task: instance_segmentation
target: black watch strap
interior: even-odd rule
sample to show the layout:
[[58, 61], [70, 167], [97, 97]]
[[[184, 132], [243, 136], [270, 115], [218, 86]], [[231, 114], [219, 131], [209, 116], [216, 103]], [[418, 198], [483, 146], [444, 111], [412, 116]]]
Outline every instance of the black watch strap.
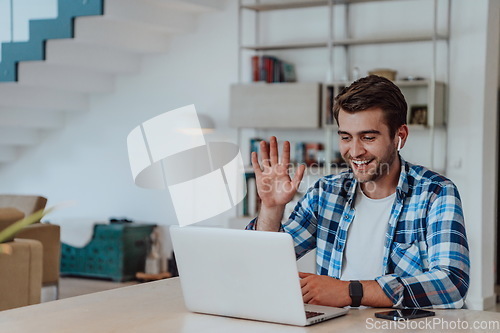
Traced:
[[363, 287], [360, 281], [355, 280], [351, 280], [349, 286], [349, 294], [352, 300], [351, 307], [358, 307], [361, 305], [361, 301], [363, 296]]

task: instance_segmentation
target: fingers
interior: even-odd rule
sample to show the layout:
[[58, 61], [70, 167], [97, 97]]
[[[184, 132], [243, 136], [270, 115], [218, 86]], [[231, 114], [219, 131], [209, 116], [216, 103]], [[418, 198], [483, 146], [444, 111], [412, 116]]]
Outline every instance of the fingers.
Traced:
[[[283, 165], [288, 166], [290, 162], [290, 141], [285, 141], [283, 145], [283, 149], [280, 163], [279, 159], [279, 151], [277, 139], [274, 135], [270, 139], [269, 144], [264, 140], [260, 142], [260, 148], [261, 152], [262, 162], [261, 162], [263, 167], [270, 167], [281, 163]], [[301, 171], [299, 182], [303, 174], [303, 170]]]
[[272, 164], [270, 164], [269, 150], [269, 146], [266, 141], [264, 141], [264, 140], [260, 142], [260, 147], [262, 160], [262, 164], [264, 167], [268, 167]]
[[275, 136], [272, 136], [270, 139], [270, 145], [269, 143], [270, 151], [270, 155], [271, 165], [275, 165], [278, 164], [278, 147], [277, 140]]
[[262, 172], [261, 167], [258, 161], [258, 157], [256, 152], [252, 152], [251, 157], [251, 161], [253, 169], [256, 175], [260, 175]]
[[[294, 186], [295, 190], [298, 190], [299, 187], [303, 177], [305, 170], [306, 166], [302, 164], [300, 165], [299, 165], [295, 174], [292, 180], [293, 188]], [[300, 273], [299, 274], [300, 276]]]
[[309, 304], [309, 302], [313, 299], [313, 295], [312, 297], [311, 293], [307, 293], [303, 294], [303, 302], [307, 304]]
[[290, 162], [290, 143], [289, 141], [285, 141], [283, 145], [283, 149], [281, 162], [283, 165], [288, 166]]
[[304, 278], [309, 276], [314, 275], [314, 274], [302, 272], [298, 272], [299, 276], [299, 278], [303, 279]]

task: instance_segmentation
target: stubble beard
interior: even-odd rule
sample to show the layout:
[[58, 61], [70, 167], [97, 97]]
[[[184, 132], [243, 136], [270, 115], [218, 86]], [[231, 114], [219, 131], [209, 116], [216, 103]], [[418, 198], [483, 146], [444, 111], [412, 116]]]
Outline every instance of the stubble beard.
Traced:
[[380, 179], [389, 174], [395, 160], [398, 155], [397, 150], [393, 145], [389, 145], [387, 151], [387, 153], [380, 158], [369, 158], [374, 160], [369, 163], [376, 163], [376, 165], [365, 172], [356, 172], [356, 166], [353, 166], [354, 162], [352, 161], [352, 157], [348, 154], [344, 155], [343, 158], [353, 171], [355, 179], [361, 184], [365, 183], [374, 182]]

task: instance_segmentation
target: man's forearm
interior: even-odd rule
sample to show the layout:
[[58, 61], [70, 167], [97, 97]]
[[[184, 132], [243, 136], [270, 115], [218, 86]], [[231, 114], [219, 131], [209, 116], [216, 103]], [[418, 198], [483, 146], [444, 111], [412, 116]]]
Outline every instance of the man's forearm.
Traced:
[[395, 304], [390, 300], [377, 282], [373, 280], [368, 280], [364, 281], [360, 281], [363, 286], [363, 297], [360, 303], [365, 306], [376, 307], [391, 307]]
[[282, 220], [285, 207], [284, 206], [280, 206], [269, 208], [262, 205], [256, 222], [256, 230], [265, 231], [279, 231], [281, 226], [281, 220]]
[[[299, 272], [299, 274], [303, 297], [303, 302], [311, 304], [339, 307], [349, 306], [353, 303], [349, 294], [349, 288], [350, 282], [341, 280], [325, 275], [319, 275]], [[378, 282], [371, 280], [360, 281], [363, 286], [363, 296], [361, 301], [361, 305], [373, 307], [392, 307], [393, 303], [385, 294]]]

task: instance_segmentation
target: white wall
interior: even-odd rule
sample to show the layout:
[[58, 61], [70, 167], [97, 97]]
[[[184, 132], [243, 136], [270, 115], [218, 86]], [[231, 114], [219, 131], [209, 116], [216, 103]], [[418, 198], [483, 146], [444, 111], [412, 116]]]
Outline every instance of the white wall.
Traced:
[[[236, 142], [236, 131], [228, 127], [229, 84], [237, 81], [237, 14], [236, 1], [228, 1], [225, 11], [203, 15], [196, 32], [175, 38], [167, 54], [145, 57], [141, 74], [117, 78], [115, 93], [92, 97], [89, 111], [69, 115], [64, 129], [47, 135], [37, 147], [27, 150], [18, 161], [0, 168], [0, 181], [3, 193], [38, 193], [49, 197], [49, 205], [73, 199], [78, 204], [61, 210], [50, 217], [52, 221], [63, 224], [65, 229], [115, 216], [167, 225], [176, 223], [175, 215], [167, 192], [140, 189], [134, 186], [129, 170], [126, 146], [126, 137], [130, 130], [145, 120], [171, 109], [194, 103], [199, 112], [209, 114], [214, 118], [217, 128], [215, 138], [224, 138]], [[487, 32], [498, 32], [498, 20], [488, 26], [488, 5], [499, 7], [497, 1], [478, 0], [474, 1], [453, 1], [452, 14], [450, 105], [447, 143], [443, 133], [439, 133], [436, 146], [447, 146], [448, 156], [447, 175], [456, 182], [462, 195], [471, 249], [473, 269], [469, 302], [474, 308], [482, 308], [493, 299], [493, 264], [496, 178], [495, 174], [496, 130], [496, 110], [492, 102], [490, 83], [496, 79], [489, 75], [498, 73], [498, 45], [490, 51], [491, 41], [487, 41]], [[428, 47], [408, 46], [362, 47], [352, 55], [363, 72], [380, 65], [397, 68], [402, 75], [418, 75], [429, 76]], [[370, 33], [366, 27], [373, 26], [388, 32], [396, 29], [387, 23], [392, 21], [411, 30], [419, 19], [428, 24], [428, 5], [417, 5], [426, 1], [410, 2], [412, 11], [398, 6], [390, 10], [387, 4], [370, 4], [371, 15], [361, 11], [354, 13], [360, 17], [359, 26], [352, 32], [360, 35]], [[327, 58], [320, 50], [282, 54], [301, 65], [299, 75], [306, 80], [323, 81]], [[405, 157], [416, 162], [420, 159], [419, 140], [426, 140], [425, 135], [414, 133], [413, 148], [405, 151]], [[325, 23], [317, 23], [317, 13], [313, 10], [301, 14], [299, 19], [307, 21], [313, 31]], [[375, 14], [388, 15], [387, 19], [378, 20]], [[279, 28], [282, 17], [272, 19]], [[412, 66], [417, 60], [425, 70]], [[290, 134], [292, 139], [301, 137], [300, 133]], [[446, 73], [440, 68], [439, 75], [444, 78]], [[233, 213], [229, 212], [223, 215], [225, 219]], [[289, 32], [282, 30], [283, 37]]]
[[451, 62], [449, 130], [448, 149], [449, 159], [448, 176], [455, 181], [461, 191], [468, 233], [471, 259], [471, 286], [468, 299], [469, 306], [476, 309], [489, 308], [495, 301], [493, 286], [494, 282], [494, 252], [496, 248], [495, 226], [496, 222], [497, 152], [497, 116], [496, 97], [498, 86], [498, 66], [499, 18], [500, 10], [498, 1], [482, 1], [473, 2], [453, 2], [452, 25]]

